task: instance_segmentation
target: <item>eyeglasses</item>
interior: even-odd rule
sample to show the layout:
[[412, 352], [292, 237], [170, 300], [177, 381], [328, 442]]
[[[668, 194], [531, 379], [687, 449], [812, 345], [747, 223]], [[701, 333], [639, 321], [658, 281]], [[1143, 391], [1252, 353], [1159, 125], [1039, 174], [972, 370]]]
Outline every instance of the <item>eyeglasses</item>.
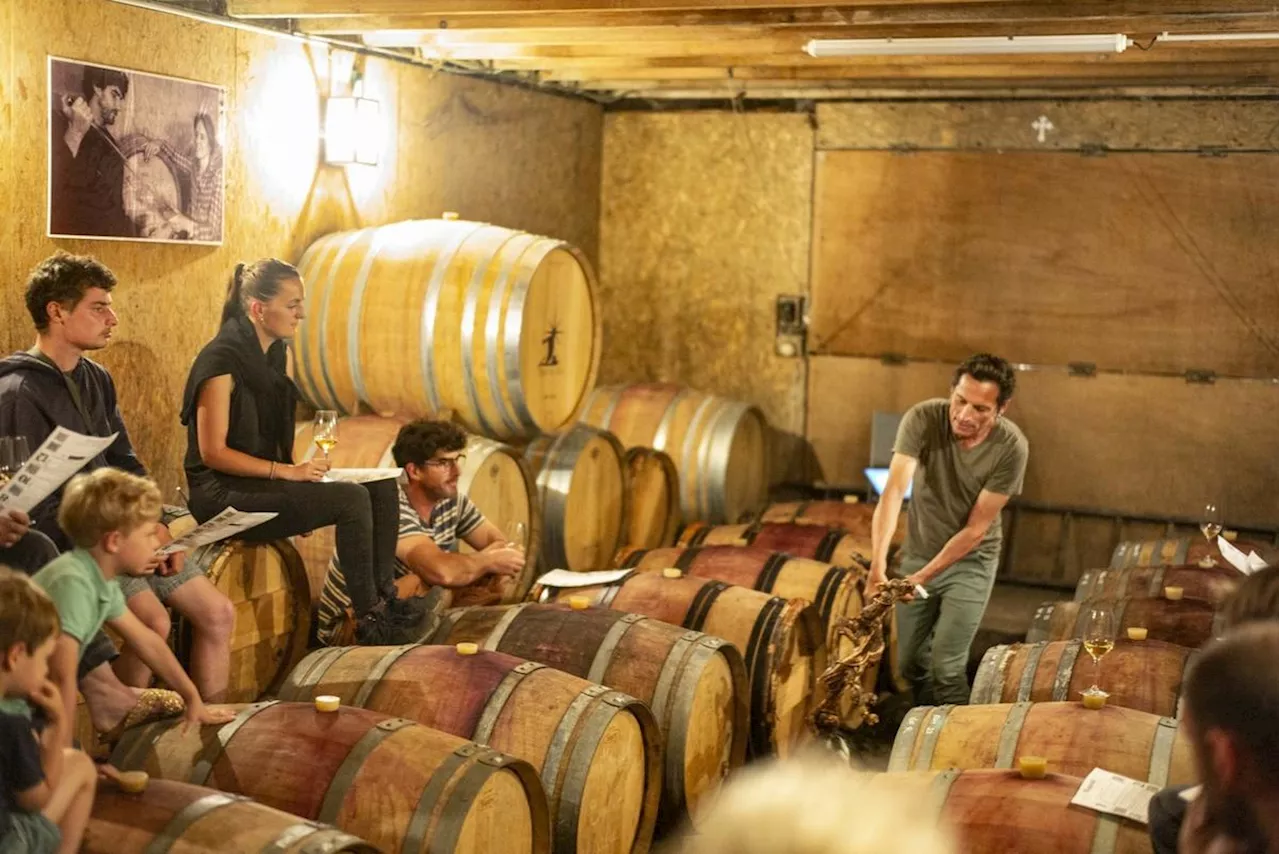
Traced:
[[459, 454], [458, 456], [447, 458], [441, 458], [428, 460], [423, 465], [443, 470], [453, 466], [460, 469], [464, 464], [466, 459], [466, 454]]

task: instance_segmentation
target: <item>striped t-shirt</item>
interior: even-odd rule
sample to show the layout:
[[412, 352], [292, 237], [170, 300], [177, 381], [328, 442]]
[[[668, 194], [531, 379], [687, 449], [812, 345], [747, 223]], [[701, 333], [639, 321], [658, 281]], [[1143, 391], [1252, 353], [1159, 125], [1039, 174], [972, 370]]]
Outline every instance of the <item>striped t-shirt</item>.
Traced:
[[[440, 550], [448, 552], [456, 550], [457, 541], [476, 530], [486, 520], [473, 503], [464, 495], [436, 502], [428, 519], [423, 519], [414, 508], [407, 495], [403, 479], [398, 484], [399, 503], [398, 526], [398, 539], [422, 535], [429, 536]], [[342, 569], [336, 554], [332, 558], [318, 607], [318, 639], [328, 645], [342, 625], [344, 615], [351, 606]], [[412, 570], [397, 557], [394, 566], [396, 578], [411, 574]]]

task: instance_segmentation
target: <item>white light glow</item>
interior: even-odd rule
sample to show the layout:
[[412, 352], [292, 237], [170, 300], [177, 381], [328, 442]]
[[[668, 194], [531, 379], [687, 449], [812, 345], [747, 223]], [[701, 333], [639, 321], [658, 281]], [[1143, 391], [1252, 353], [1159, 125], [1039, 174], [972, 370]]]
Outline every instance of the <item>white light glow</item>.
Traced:
[[850, 56], [939, 55], [1067, 53], [1122, 53], [1132, 41], [1122, 34], [1098, 34], [1094, 35], [1070, 35], [1036, 36], [881, 39], [842, 39], [810, 40], [805, 47], [805, 52], [816, 58]]

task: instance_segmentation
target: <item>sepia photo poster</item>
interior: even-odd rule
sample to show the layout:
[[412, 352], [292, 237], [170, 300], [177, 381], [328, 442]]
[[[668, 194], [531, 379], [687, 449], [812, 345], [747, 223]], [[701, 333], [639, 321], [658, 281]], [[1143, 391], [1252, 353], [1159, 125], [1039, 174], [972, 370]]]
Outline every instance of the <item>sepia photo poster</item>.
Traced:
[[48, 188], [48, 234], [59, 237], [221, 244], [224, 225], [224, 156], [225, 88], [161, 75], [49, 57], [50, 138]]

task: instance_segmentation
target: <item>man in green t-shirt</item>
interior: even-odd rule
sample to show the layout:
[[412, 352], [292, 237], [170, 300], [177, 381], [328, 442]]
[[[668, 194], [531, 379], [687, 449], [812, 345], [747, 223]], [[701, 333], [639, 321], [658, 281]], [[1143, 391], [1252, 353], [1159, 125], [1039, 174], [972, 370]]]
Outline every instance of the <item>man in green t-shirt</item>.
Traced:
[[1003, 417], [1015, 389], [1014, 372], [1006, 360], [980, 353], [963, 362], [955, 371], [950, 398], [927, 400], [912, 407], [903, 417], [896, 437], [887, 484], [874, 515], [872, 561], [867, 586], [869, 595], [886, 580], [887, 553], [909, 483], [913, 490], [899, 575], [923, 587], [929, 596], [897, 604], [898, 660], [903, 676], [911, 683], [917, 704], [967, 704], [969, 695], [966, 667], [969, 648], [978, 630], [995, 577], [1002, 538], [1000, 513], [1010, 498], [1021, 492], [1029, 451], [1028, 441], [1017, 426]]

